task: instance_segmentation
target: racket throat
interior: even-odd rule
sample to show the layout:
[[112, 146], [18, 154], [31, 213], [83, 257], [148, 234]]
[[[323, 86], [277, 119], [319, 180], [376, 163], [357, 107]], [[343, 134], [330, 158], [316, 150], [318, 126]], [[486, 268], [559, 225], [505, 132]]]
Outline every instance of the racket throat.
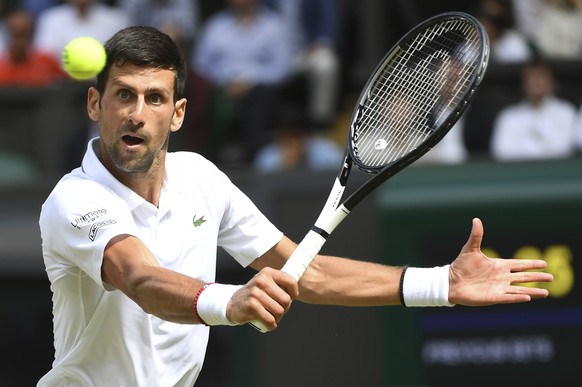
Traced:
[[337, 208], [333, 211], [326, 211], [321, 214], [315, 223], [312, 227], [311, 230], [326, 239], [345, 218], [351, 212], [342, 204]]
[[318, 227], [314, 225], [313, 227], [312, 225], [311, 231], [312, 231], [318, 234], [324, 238], [325, 239], [327, 239], [329, 237], [330, 233], [329, 233], [323, 229]]

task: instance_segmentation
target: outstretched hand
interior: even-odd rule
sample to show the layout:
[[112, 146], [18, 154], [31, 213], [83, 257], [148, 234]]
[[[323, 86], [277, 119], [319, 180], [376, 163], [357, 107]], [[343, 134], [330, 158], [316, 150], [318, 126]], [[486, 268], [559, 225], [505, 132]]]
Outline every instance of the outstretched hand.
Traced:
[[483, 236], [483, 226], [480, 219], [474, 218], [471, 233], [467, 242], [463, 247], [459, 255], [451, 265], [449, 276], [449, 299], [451, 303], [469, 306], [482, 306], [496, 304], [516, 303], [527, 302], [536, 298], [546, 298], [549, 293], [547, 289], [523, 286], [519, 284], [534, 282], [550, 282], [554, 279], [551, 274], [539, 271], [530, 271], [546, 268], [546, 262], [542, 260], [512, 259], [491, 258], [481, 253], [481, 244]]

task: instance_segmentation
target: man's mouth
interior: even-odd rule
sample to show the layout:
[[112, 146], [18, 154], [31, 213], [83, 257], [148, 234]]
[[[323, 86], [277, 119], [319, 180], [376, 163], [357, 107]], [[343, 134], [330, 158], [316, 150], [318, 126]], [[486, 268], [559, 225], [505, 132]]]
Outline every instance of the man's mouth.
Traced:
[[125, 135], [122, 137], [122, 141], [123, 141], [125, 145], [132, 147], [130, 146], [135, 146], [139, 145], [145, 141], [141, 138], [129, 135]]

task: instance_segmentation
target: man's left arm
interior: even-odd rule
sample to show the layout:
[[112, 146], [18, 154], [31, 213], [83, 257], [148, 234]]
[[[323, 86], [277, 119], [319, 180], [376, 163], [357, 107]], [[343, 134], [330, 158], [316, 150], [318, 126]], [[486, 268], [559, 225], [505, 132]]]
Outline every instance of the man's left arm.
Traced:
[[[529, 260], [490, 258], [484, 255], [480, 249], [483, 233], [483, 227], [480, 219], [474, 219], [470, 236], [457, 257], [450, 265], [434, 268], [408, 268], [322, 255], [316, 257], [299, 282], [299, 300], [310, 303], [351, 306], [367, 306], [398, 305], [403, 303], [408, 306], [434, 306], [460, 304], [470, 306], [482, 306], [503, 303], [513, 303], [526, 302], [536, 298], [544, 298], [549, 295], [546, 289], [524, 286], [520, 284], [531, 282], [549, 282], [553, 280], [552, 274], [539, 271], [531, 271], [545, 268], [546, 264], [544, 260]], [[252, 267], [259, 270], [267, 266], [280, 269], [297, 245], [285, 236], [280, 242], [252, 264]]]

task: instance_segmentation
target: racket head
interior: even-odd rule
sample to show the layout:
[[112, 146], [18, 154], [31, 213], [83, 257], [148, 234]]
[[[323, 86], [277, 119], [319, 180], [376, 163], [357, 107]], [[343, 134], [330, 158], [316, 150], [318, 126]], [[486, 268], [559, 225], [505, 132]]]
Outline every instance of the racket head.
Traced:
[[370, 174], [385, 174], [387, 178], [413, 162], [427, 152], [446, 135], [467, 108], [485, 74], [489, 58], [489, 40], [484, 28], [473, 16], [460, 12], [447, 12], [433, 17], [419, 24], [400, 39], [382, 59], [368, 80], [359, 97], [351, 119], [348, 142], [348, 154], [358, 169]]

